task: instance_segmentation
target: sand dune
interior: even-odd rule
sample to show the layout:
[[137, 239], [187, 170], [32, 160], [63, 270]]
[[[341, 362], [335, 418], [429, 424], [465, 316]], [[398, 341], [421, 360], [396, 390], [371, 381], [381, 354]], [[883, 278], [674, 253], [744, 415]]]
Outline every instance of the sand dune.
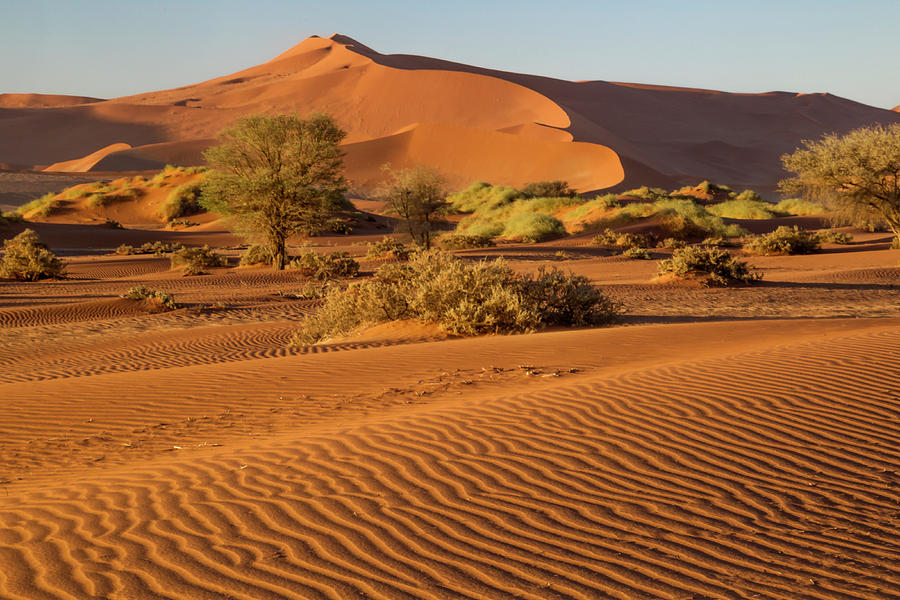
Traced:
[[129, 144], [123, 143], [116, 143], [105, 147], [97, 151], [79, 159], [55, 163], [42, 170], [49, 172], [60, 171], [67, 172], [82, 172], [94, 170], [96, 164], [109, 154], [132, 148]]
[[[455, 154], [498, 169], [482, 168], [483, 178], [499, 184], [513, 184], [534, 177], [535, 166], [548, 161], [556, 165], [552, 177], [573, 180], [581, 191], [617, 185], [624, 167], [624, 185], [696, 183], [699, 178], [769, 190], [782, 176], [779, 156], [807, 139], [876, 122], [897, 122], [900, 115], [826, 94], [795, 94], [784, 92], [746, 94], [598, 81], [576, 82], [497, 71], [418, 56], [383, 55], [343, 35], [327, 39], [312, 37], [262, 65], [194, 85], [86, 104], [60, 100], [52, 110], [38, 108], [40, 101], [9, 98], [0, 105], [0, 163], [36, 165], [67, 163], [66, 169], [127, 170], [158, 168], [167, 163], [199, 164], [201, 152], [224, 126], [249, 113], [324, 110], [334, 115], [349, 134], [346, 142], [352, 165], [364, 162], [352, 153], [371, 154], [359, 143], [371, 143], [403, 165], [429, 159], [456, 181], [473, 177], [454, 153], [445, 153], [446, 136], [419, 136], [418, 153], [406, 153], [408, 145], [398, 134], [420, 124], [443, 128], [466, 128], [481, 131], [480, 135], [454, 137]], [[477, 142], [495, 132], [513, 135], [534, 152], [517, 168], [503, 157], [488, 153]], [[550, 142], [575, 142], [560, 162], [555, 150], [530, 143], [535, 139]], [[134, 148], [110, 154], [97, 162], [87, 158], [114, 143], [126, 143]], [[348, 171], [361, 187], [369, 184], [371, 172]]]
[[24, 94], [8, 93], [0, 94], [0, 107], [5, 108], [50, 108], [95, 103], [103, 100], [99, 98], [80, 96], [25, 93]]

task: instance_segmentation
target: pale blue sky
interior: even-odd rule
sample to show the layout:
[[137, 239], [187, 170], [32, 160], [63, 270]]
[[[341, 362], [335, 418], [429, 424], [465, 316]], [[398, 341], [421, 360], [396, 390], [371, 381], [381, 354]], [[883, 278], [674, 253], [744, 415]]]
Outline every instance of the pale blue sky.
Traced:
[[347, 34], [381, 52], [420, 54], [492, 68], [578, 80], [596, 79], [711, 88], [737, 92], [828, 92], [886, 109], [900, 104], [900, 36], [900, 0], [758, 0], [751, 2], [688, 0], [468, 1], [440, 2], [396, 0], [374, 1], [204, 0], [200, 1], [144, 0], [0, 0], [0, 92], [58, 93], [110, 97], [179, 86], [226, 74], [266, 61], [310, 35]]

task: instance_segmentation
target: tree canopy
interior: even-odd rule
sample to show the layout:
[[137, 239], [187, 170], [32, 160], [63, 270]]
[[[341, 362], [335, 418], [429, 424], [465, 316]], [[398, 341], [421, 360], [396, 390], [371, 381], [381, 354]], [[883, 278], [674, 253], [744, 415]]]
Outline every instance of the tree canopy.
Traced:
[[203, 156], [212, 168], [204, 184], [202, 204], [206, 209], [232, 216], [237, 231], [249, 237], [262, 237], [270, 248], [275, 269], [283, 269], [286, 261], [286, 241], [296, 233], [314, 233], [322, 228], [329, 214], [343, 203], [343, 194], [347, 187], [343, 174], [342, 153], [338, 145], [346, 135], [328, 114], [314, 113], [305, 119], [286, 114], [272, 116], [254, 115], [241, 119], [219, 134], [219, 144], [208, 149]]
[[865, 227], [887, 226], [900, 239], [900, 123], [887, 126], [877, 125], [856, 129], [845, 135], [830, 134], [817, 141], [804, 141], [804, 147], [782, 157], [785, 169], [795, 175], [780, 183], [780, 189], [788, 194], [801, 193], [809, 198], [824, 200], [829, 208], [833, 210], [835, 222]]
[[427, 249], [431, 247], [432, 233], [443, 221], [442, 215], [446, 213], [449, 207], [445, 180], [436, 169], [422, 165], [395, 171], [386, 166], [385, 170], [388, 174], [388, 180], [381, 190], [381, 196], [387, 200], [396, 214], [402, 219], [404, 228], [416, 244]]

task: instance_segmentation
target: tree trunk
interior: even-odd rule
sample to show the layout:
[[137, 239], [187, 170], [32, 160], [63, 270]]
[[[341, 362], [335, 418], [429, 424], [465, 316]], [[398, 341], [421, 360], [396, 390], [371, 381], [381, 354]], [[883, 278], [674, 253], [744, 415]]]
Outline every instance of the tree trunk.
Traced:
[[273, 255], [273, 267], [277, 270], [284, 270], [286, 261], [286, 241], [284, 236], [279, 234], [273, 234], [270, 241], [272, 247]]

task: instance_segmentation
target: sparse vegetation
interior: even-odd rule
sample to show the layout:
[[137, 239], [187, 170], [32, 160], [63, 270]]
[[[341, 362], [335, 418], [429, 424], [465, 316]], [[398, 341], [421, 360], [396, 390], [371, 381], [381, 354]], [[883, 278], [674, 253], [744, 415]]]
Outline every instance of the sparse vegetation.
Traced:
[[199, 247], [183, 247], [172, 252], [170, 258], [170, 263], [172, 268], [183, 267], [185, 274], [201, 274], [205, 268], [219, 267], [226, 266], [226, 258], [214, 251], [207, 245]]
[[142, 286], [130, 288], [126, 293], [120, 297], [133, 300], [149, 300], [157, 302], [161, 306], [171, 310], [177, 309], [178, 307], [174, 299], [174, 295]]
[[529, 183], [522, 187], [520, 191], [525, 197], [532, 198], [565, 197], [575, 197], [576, 191], [568, 186], [568, 181], [556, 180], [554, 181], [542, 181]]
[[178, 243], [158, 241], [146, 242], [139, 247], [135, 247], [127, 244], [123, 244], [116, 248], [115, 254], [124, 255], [134, 255], [153, 254], [158, 257], [178, 251], [184, 248], [183, 244]]
[[822, 214], [827, 212], [824, 206], [819, 203], [797, 198], [789, 198], [781, 201], [774, 205], [774, 210], [778, 213], [786, 215], [801, 216]]
[[195, 181], [178, 186], [170, 192], [164, 204], [159, 208], [159, 215], [167, 221], [171, 221], [174, 219], [195, 214], [201, 211], [202, 183], [198, 181]]
[[46, 217], [51, 215], [55, 210], [61, 206], [61, 201], [57, 199], [57, 195], [53, 193], [48, 193], [15, 209], [15, 213], [23, 218], [32, 217]]
[[407, 260], [413, 251], [413, 249], [396, 239], [389, 237], [385, 237], [368, 245], [366, 257], [374, 259], [389, 257], [395, 258], [401, 260]]
[[650, 246], [651, 240], [648, 236], [629, 232], [616, 232], [608, 228], [592, 238], [592, 243], [601, 246], [606, 246], [625, 249], [636, 248], [646, 248]]
[[643, 260], [650, 260], [652, 257], [648, 250], [646, 248], [638, 247], [629, 247], [623, 251], [622, 256], [632, 259]]
[[[773, 205], [764, 201], [750, 197], [745, 197], [746, 191], [734, 199], [720, 203], [707, 206], [706, 209], [711, 213], [720, 217], [735, 219], [769, 219], [779, 216]], [[751, 192], [749, 193], [755, 195], [755, 193]]]
[[795, 227], [779, 226], [775, 231], [748, 238], [744, 243], [745, 251], [760, 255], [780, 255], [803, 254], [815, 252], [820, 246], [819, 237], [815, 233]]
[[454, 233], [441, 236], [439, 239], [439, 245], [443, 248], [449, 250], [456, 250], [482, 248], [492, 247], [496, 245], [490, 237], [479, 235], [474, 235], [458, 234]]
[[762, 279], [762, 273], [752, 271], [746, 262], [739, 261], [726, 251], [711, 247], [694, 245], [675, 250], [671, 258], [660, 261], [658, 268], [658, 276], [671, 276], [679, 278], [698, 278], [706, 285], [721, 285], [725, 286], [736, 282], [749, 283]]
[[336, 252], [328, 254], [321, 254], [312, 250], [308, 250], [290, 262], [290, 268], [299, 270], [302, 275], [321, 280], [328, 280], [338, 278], [346, 278], [358, 276], [359, 271], [359, 263], [346, 252]]
[[831, 230], [826, 230], [815, 233], [817, 240], [821, 243], [827, 243], [841, 245], [848, 245], [853, 243], [853, 237], [851, 234], [844, 232], [838, 232]]
[[64, 275], [64, 267], [62, 262], [40, 239], [36, 232], [31, 229], [26, 229], [14, 237], [3, 242], [3, 255], [0, 261], [0, 276], [23, 281], [36, 281], [42, 279], [60, 277]]
[[588, 325], [607, 324], [615, 320], [622, 308], [606, 298], [585, 277], [542, 268], [535, 277], [518, 275], [501, 259], [494, 261], [465, 262], [445, 253], [432, 251], [417, 254], [407, 263], [385, 265], [378, 270], [373, 279], [329, 292], [321, 309], [306, 319], [291, 342], [296, 345], [317, 343], [332, 336], [346, 333], [363, 324], [405, 319], [437, 324], [450, 332], [463, 335], [532, 331], [546, 325]]

